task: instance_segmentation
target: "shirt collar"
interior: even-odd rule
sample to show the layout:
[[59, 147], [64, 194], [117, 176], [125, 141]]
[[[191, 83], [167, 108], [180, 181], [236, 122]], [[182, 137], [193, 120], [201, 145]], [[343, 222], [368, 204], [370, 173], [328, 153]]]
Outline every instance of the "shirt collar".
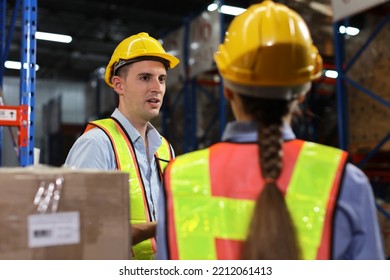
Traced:
[[[255, 122], [242, 122], [235, 121], [227, 123], [226, 127], [222, 136], [222, 141], [245, 142], [253, 142], [257, 141], [257, 128]], [[296, 138], [294, 133], [292, 129], [288, 124], [284, 123], [282, 130], [282, 136], [284, 140], [291, 140]]]
[[[130, 140], [134, 143], [140, 139], [141, 137], [139, 133], [135, 128], [124, 115], [120, 112], [118, 108], [116, 108], [111, 116], [118, 120], [123, 126], [125, 130], [128, 134], [130, 138]], [[146, 132], [148, 141], [149, 149], [149, 153], [153, 155], [154, 155], [158, 148], [161, 144], [162, 143], [161, 136], [159, 133], [151, 123], [148, 123]]]

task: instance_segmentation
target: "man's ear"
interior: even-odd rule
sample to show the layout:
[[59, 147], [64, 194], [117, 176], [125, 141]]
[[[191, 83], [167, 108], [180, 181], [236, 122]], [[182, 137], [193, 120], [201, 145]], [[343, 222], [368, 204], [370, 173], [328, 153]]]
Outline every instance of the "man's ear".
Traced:
[[224, 88], [224, 97], [229, 101], [233, 100], [234, 99], [234, 95], [232, 91], [228, 88]]
[[303, 94], [299, 96], [297, 100], [298, 102], [298, 104], [300, 104], [305, 100], [306, 94]]
[[123, 90], [123, 86], [122, 79], [118, 76], [113, 76], [112, 78], [112, 82], [114, 90], [118, 93], [121, 93]]

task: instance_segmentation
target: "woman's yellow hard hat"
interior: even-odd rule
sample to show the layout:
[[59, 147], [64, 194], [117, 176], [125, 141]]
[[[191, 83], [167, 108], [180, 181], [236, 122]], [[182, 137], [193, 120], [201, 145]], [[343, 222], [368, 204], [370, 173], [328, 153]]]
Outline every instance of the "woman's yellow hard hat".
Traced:
[[252, 5], [243, 13], [235, 17], [226, 32], [224, 41], [220, 46], [214, 57], [221, 76], [225, 79], [236, 84], [252, 86], [286, 86], [303, 84], [319, 77], [322, 72], [322, 59], [314, 45], [307, 25], [300, 15], [286, 6], [269, 1], [265, 1], [261, 3]]

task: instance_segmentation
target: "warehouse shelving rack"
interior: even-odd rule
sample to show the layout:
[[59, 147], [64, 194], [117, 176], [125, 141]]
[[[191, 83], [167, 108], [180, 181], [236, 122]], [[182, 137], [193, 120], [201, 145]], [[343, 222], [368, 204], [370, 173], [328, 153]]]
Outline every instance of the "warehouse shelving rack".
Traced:
[[[166, 99], [162, 108], [162, 133], [169, 139], [170, 135], [168, 126], [169, 119], [172, 119], [176, 111], [177, 111], [181, 105], [183, 110], [181, 121], [183, 135], [182, 143], [181, 152], [188, 152], [196, 149], [196, 137], [195, 139], [196, 131], [196, 97], [193, 92], [192, 83], [188, 73], [189, 63], [189, 52], [188, 48], [189, 34], [189, 26], [191, 18], [183, 18], [184, 31], [183, 46], [184, 46], [183, 61], [185, 71], [182, 85], [175, 98], [170, 100], [168, 95], [164, 98]], [[178, 123], [177, 118], [174, 122]], [[168, 107], [167, 103], [169, 103], [169, 109]]]
[[[345, 60], [345, 46], [344, 35], [339, 32], [340, 25], [348, 26], [349, 18], [346, 18], [336, 22], [333, 24], [336, 68], [338, 75], [336, 82], [336, 89], [338, 124], [338, 134], [339, 148], [349, 151], [348, 134], [348, 118], [347, 93], [348, 95], [346, 84], [347, 83], [376, 101], [390, 109], [390, 102], [386, 100], [371, 90], [363, 86], [348, 76], [348, 72], [355, 63], [385, 26], [390, 25], [390, 12], [379, 22], [364, 44], [361, 47], [352, 57], [347, 63]], [[390, 130], [378, 143], [372, 150], [367, 153], [364, 157], [358, 156], [359, 162], [355, 163], [362, 169], [366, 163], [376, 155], [383, 145], [387, 143], [390, 139]], [[377, 209], [388, 219], [390, 219], [390, 214], [384, 208], [377, 204]]]
[[[215, 128], [217, 120], [219, 121], [218, 128], [218, 133], [221, 137], [226, 124], [226, 102], [223, 93], [223, 86], [221, 81], [212, 85], [217, 87], [217, 98], [214, 92], [210, 92], [207, 88], [210, 84], [204, 85], [205, 81], [201, 78], [197, 77], [191, 77], [189, 73], [189, 44], [190, 22], [196, 15], [183, 19], [184, 30], [183, 47], [184, 45], [183, 62], [185, 70], [182, 86], [177, 95], [171, 101], [169, 94], [164, 97], [166, 100], [162, 108], [162, 134], [169, 138], [170, 132], [168, 123], [170, 118], [181, 105], [183, 110], [183, 115], [181, 120], [171, 120], [176, 122], [181, 121], [183, 135], [181, 152], [189, 152], [198, 149], [201, 141], [200, 140], [206, 137], [210, 130]], [[200, 94], [208, 96], [218, 110], [216, 114], [206, 125], [204, 135], [198, 136], [198, 122], [197, 118], [198, 100]], [[221, 28], [220, 41], [223, 40], [225, 32], [224, 28]], [[224, 17], [220, 14], [220, 26], [224, 27]], [[223, 1], [219, 1], [219, 5], [223, 5]]]
[[[388, 14], [376, 27], [372, 34], [365, 43], [351, 59], [348, 63], [345, 63], [345, 57], [344, 50], [345, 52], [344, 36], [339, 31], [340, 26], [346, 22], [348, 22], [348, 20], [339, 21], [334, 24], [334, 35], [336, 66], [338, 77], [336, 81], [336, 89], [338, 102], [339, 134], [339, 147], [348, 151], [348, 135], [347, 101], [346, 102], [347, 94], [347, 90], [345, 84], [346, 81], [352, 86], [356, 88], [365, 94], [379, 102], [390, 109], [390, 102], [384, 99], [367, 88], [364, 87], [357, 82], [350, 78], [347, 74], [348, 71], [367, 48], [373, 40], [390, 21], [390, 14]], [[384, 145], [390, 138], [390, 131], [378, 144], [369, 155], [370, 157]]]
[[[7, 59], [15, 25], [21, 6], [21, 15], [22, 19], [21, 32], [20, 60], [21, 64], [20, 77], [20, 106], [0, 106], [0, 128], [5, 126], [18, 128], [18, 145], [17, 149], [18, 153], [19, 165], [24, 167], [33, 164], [34, 154], [34, 131], [35, 89], [36, 77], [35, 73], [36, 63], [36, 41], [35, 36], [37, 25], [37, 0], [16, 0], [14, 5], [13, 16], [7, 36], [6, 35], [6, 13], [7, 9], [6, 0], [0, 0], [0, 10], [1, 14], [0, 27], [0, 86], [2, 89], [5, 69], [4, 63]], [[2, 139], [0, 136], [0, 159], [1, 161]]]

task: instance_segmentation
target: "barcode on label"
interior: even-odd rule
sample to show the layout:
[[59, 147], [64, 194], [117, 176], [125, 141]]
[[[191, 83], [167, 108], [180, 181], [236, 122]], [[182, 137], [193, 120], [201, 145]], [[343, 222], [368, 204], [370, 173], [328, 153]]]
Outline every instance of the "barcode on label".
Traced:
[[51, 236], [52, 232], [49, 230], [35, 230], [33, 233], [34, 237], [37, 238], [43, 238]]

